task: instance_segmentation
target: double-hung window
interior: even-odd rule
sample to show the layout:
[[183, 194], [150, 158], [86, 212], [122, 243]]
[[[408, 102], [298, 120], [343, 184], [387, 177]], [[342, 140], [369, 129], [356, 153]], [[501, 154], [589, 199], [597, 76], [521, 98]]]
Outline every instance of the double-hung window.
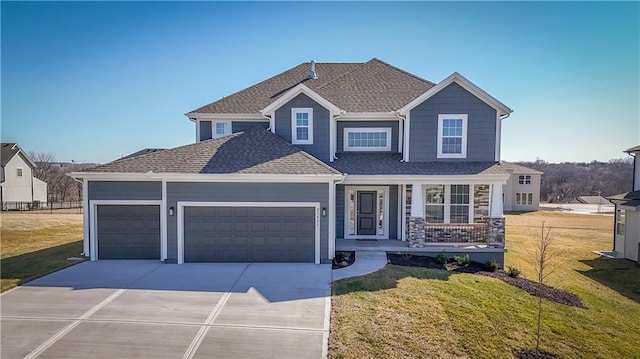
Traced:
[[391, 128], [344, 128], [344, 151], [391, 151]]
[[516, 193], [516, 197], [515, 201], [516, 205], [532, 205], [533, 201], [533, 193]]
[[471, 213], [472, 206], [470, 192], [470, 185], [451, 185], [434, 184], [425, 186], [425, 223], [471, 223], [473, 220]]
[[292, 144], [313, 144], [313, 108], [291, 108], [292, 114], [291, 113], [292, 122]]
[[467, 126], [468, 114], [439, 114], [438, 119], [437, 158], [467, 158]]
[[616, 212], [616, 235], [621, 236], [625, 236], [625, 230], [626, 214], [626, 210], [622, 210], [618, 209]]
[[521, 184], [527, 184], [527, 185], [531, 184], [531, 176], [529, 175], [520, 175], [519, 178], [518, 183]]
[[213, 138], [217, 138], [225, 136], [231, 134], [232, 130], [232, 126], [231, 121], [213, 121], [212, 124], [212, 136]]
[[23, 177], [23, 169], [21, 168], [16, 168], [16, 177]]

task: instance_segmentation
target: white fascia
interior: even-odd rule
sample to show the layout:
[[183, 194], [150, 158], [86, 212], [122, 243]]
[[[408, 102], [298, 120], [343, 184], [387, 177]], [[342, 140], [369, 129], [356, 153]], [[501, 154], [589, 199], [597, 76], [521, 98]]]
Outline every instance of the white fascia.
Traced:
[[256, 182], [279, 183], [325, 183], [345, 178], [342, 174], [327, 174], [323, 175], [313, 174], [288, 174], [284, 175], [280, 174], [190, 174], [168, 173], [112, 173], [90, 172], [74, 172], [67, 175], [76, 178], [81, 178], [94, 181], [161, 181], [163, 180], [171, 182]]
[[266, 118], [260, 113], [197, 113], [194, 112], [185, 114], [189, 120], [193, 121], [204, 120], [227, 120], [248, 121], [265, 122]]
[[513, 112], [510, 108], [489, 94], [457, 72], [455, 72], [424, 93], [400, 109], [398, 113], [405, 116], [409, 111], [433, 96], [452, 83], [456, 83], [483, 101], [496, 110], [499, 114], [499, 116], [507, 115]]
[[399, 121], [395, 111], [390, 112], [352, 112], [344, 113], [337, 121]]
[[284, 105], [297, 96], [302, 93], [303, 93], [319, 104], [325, 108], [333, 115], [338, 115], [342, 112], [339, 108], [303, 84], [299, 84], [290, 90], [282, 96], [270, 104], [259, 112], [263, 115], [273, 115], [277, 109]]
[[425, 175], [347, 175], [344, 182], [345, 185], [350, 184], [406, 184], [404, 185], [417, 183], [426, 184], [505, 184], [511, 175], [507, 174], [489, 174], [479, 175], [451, 175], [447, 176]]

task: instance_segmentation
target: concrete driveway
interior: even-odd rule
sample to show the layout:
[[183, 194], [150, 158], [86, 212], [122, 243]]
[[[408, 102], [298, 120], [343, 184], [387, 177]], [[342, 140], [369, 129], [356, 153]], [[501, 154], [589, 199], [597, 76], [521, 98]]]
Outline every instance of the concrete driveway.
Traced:
[[1, 296], [1, 358], [88, 358], [323, 358], [327, 356], [329, 325], [331, 265], [299, 264], [165, 264], [155, 261], [98, 261], [82, 263], [41, 278]]

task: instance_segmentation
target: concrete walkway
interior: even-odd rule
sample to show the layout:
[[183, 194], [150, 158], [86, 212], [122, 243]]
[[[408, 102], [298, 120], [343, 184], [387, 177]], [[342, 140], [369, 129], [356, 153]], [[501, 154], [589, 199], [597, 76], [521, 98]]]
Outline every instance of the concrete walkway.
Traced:
[[387, 259], [386, 252], [382, 251], [355, 251], [355, 262], [351, 265], [347, 267], [333, 270], [333, 282], [341, 279], [359, 276], [372, 273], [384, 267], [387, 263]]

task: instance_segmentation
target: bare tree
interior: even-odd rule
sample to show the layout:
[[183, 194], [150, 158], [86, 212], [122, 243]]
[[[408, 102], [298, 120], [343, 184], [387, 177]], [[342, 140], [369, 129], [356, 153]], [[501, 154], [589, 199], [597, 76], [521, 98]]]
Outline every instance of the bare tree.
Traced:
[[34, 170], [34, 177], [35, 177], [48, 183], [51, 179], [52, 173], [52, 168], [55, 162], [55, 155], [50, 152], [41, 152], [29, 151], [29, 157], [35, 162], [37, 166]]
[[541, 327], [542, 309], [542, 286], [545, 284], [547, 277], [555, 272], [556, 267], [554, 262], [561, 254], [553, 245], [554, 240], [551, 234], [551, 228], [545, 228], [545, 222], [543, 222], [539, 232], [535, 234], [535, 237], [537, 242], [535, 247], [531, 254], [535, 261], [535, 269], [537, 276], [537, 283], [539, 284], [538, 295], [537, 321], [536, 344], [536, 353], [540, 354]]

